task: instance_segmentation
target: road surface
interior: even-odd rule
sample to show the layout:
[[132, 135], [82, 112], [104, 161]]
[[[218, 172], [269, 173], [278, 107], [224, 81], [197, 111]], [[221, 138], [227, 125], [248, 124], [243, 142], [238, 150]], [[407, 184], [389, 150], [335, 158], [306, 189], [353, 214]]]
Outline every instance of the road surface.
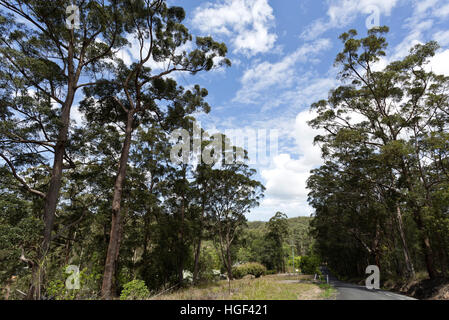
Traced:
[[320, 268], [324, 276], [329, 275], [329, 283], [337, 290], [337, 294], [336, 299], [339, 300], [417, 300], [414, 298], [410, 297], [386, 291], [382, 290], [370, 290], [363, 286], [353, 284], [340, 281], [331, 275], [326, 268]]

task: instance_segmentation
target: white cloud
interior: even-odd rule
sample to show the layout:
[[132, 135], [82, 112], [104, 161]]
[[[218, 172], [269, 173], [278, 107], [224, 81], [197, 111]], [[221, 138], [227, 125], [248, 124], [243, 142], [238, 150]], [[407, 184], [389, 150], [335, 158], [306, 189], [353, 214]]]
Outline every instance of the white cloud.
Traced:
[[447, 4], [436, 10], [435, 11], [435, 16], [441, 18], [445, 18], [449, 16], [449, 4]]
[[445, 30], [447, 31], [439, 31], [434, 34], [433, 39], [437, 41], [441, 46], [448, 46], [449, 44], [449, 30]]
[[281, 61], [274, 63], [264, 61], [245, 71], [241, 79], [242, 88], [238, 91], [234, 100], [243, 103], [257, 103], [264, 95], [268, 88], [275, 86], [277, 90], [290, 87], [298, 81], [296, 64], [300, 62], [305, 62], [324, 50], [330, 48], [331, 42], [327, 39], [321, 39], [309, 44], [303, 45], [294, 52], [284, 57]]
[[294, 159], [288, 154], [280, 154], [274, 158], [272, 166], [269, 168], [261, 170], [261, 175], [265, 182], [266, 189], [265, 198], [261, 204], [264, 209], [261, 213], [274, 215], [275, 212], [279, 210], [290, 216], [305, 215], [309, 215], [312, 211], [307, 202], [307, 195], [309, 191], [306, 187], [307, 180], [310, 175], [310, 170], [314, 169], [322, 164], [320, 148], [313, 144], [314, 137], [322, 132], [311, 128], [307, 122], [315, 117], [317, 113], [311, 112], [307, 109], [299, 113], [295, 120], [294, 130], [292, 134], [295, 138], [297, 151], [300, 155], [298, 159]]
[[430, 69], [435, 73], [438, 74], [442, 74], [446, 76], [449, 76], [449, 49], [437, 52], [435, 56], [430, 59], [428, 67]]
[[392, 10], [400, 0], [328, 0], [329, 5], [327, 13], [328, 19], [320, 19], [316, 20], [303, 31], [301, 35], [301, 38], [308, 40], [314, 39], [330, 29], [347, 27], [349, 25], [361, 14], [365, 14], [367, 18], [376, 10], [380, 16], [383, 15], [389, 16]]
[[75, 123], [76, 126], [81, 126], [84, 122], [84, 115], [79, 109], [79, 105], [74, 105], [71, 109], [71, 118]]
[[444, 0], [414, 0], [414, 11], [409, 23], [409, 24], [412, 29], [415, 22], [430, 17], [434, 17], [442, 19], [446, 18], [449, 14], [449, 4]]
[[215, 4], [210, 3], [204, 4], [198, 7], [195, 11], [193, 21], [193, 26], [205, 33], [228, 36], [234, 47], [234, 52], [244, 53], [250, 56], [259, 53], [263, 53], [272, 49], [277, 38], [276, 34], [270, 30], [275, 26], [273, 11], [267, 0], [225, 0]]
[[410, 32], [403, 40], [403, 41], [394, 48], [394, 53], [391, 58], [391, 61], [397, 60], [402, 58], [408, 55], [412, 47], [418, 44], [423, 44], [424, 33], [432, 28], [433, 22], [432, 20], [426, 20], [422, 21], [416, 20], [415, 21], [414, 25]]
[[[445, 30], [436, 31], [434, 25], [436, 25], [438, 18], [443, 18], [449, 14], [449, 5], [445, 5], [442, 0], [425, 0], [421, 1], [414, 1], [414, 7], [412, 15], [406, 21], [405, 27], [410, 30], [408, 34], [394, 49], [390, 61], [397, 60], [402, 58], [409, 54], [409, 49], [418, 44], [423, 44], [430, 37], [440, 43], [440, 45], [444, 46], [449, 44], [449, 31]], [[441, 66], [436, 66], [437, 69], [444, 70], [445, 66], [445, 61], [440, 61], [444, 64]], [[436, 58], [442, 53], [438, 53], [434, 60], [438, 60], [440, 58]]]

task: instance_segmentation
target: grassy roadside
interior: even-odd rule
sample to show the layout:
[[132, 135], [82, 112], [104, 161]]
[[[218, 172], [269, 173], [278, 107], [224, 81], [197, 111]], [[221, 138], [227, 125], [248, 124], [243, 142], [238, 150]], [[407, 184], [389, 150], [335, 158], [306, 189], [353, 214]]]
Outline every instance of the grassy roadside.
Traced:
[[324, 284], [314, 283], [309, 277], [299, 276], [285, 276], [271, 275], [255, 279], [243, 279], [231, 281], [231, 287], [229, 292], [228, 282], [224, 281], [183, 289], [172, 293], [159, 296], [154, 299], [158, 300], [314, 300], [333, 299], [335, 291], [331, 286]]
[[324, 290], [323, 291], [321, 295], [323, 298], [324, 299], [328, 300], [332, 300], [336, 298], [336, 296], [337, 292], [335, 288], [329, 284], [325, 283], [321, 283], [323, 284], [319, 284], [320, 289]]

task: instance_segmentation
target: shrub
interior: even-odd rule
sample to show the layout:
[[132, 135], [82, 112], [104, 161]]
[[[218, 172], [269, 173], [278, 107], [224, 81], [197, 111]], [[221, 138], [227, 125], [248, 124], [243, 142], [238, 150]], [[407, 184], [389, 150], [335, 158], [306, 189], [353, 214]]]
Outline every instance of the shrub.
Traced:
[[247, 263], [234, 267], [232, 273], [234, 277], [235, 278], [240, 279], [247, 275], [252, 275], [256, 277], [257, 278], [261, 276], [266, 274], [267, 270], [266, 269], [262, 264], [254, 262], [249, 262], [251, 263]]
[[318, 274], [320, 273], [319, 269], [320, 261], [318, 257], [314, 256], [302, 256], [300, 262], [300, 268], [302, 273], [307, 274], [313, 274], [317, 273]]
[[125, 284], [120, 296], [120, 300], [143, 300], [149, 297], [149, 291], [145, 284], [146, 283], [142, 280], [134, 280]]
[[66, 284], [68, 280], [68, 277], [73, 274], [67, 271], [67, 266], [59, 270], [53, 279], [49, 281], [46, 290], [47, 299], [62, 300], [87, 300], [99, 298], [98, 292], [99, 290], [99, 282], [101, 278], [101, 274], [92, 271], [89, 273], [87, 267], [80, 271], [79, 276], [79, 289], [69, 289]]

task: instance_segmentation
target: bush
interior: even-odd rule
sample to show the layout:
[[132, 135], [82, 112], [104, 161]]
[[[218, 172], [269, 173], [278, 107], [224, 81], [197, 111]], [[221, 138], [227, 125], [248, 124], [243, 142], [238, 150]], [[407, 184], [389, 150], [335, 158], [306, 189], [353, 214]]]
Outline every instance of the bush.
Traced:
[[99, 290], [99, 282], [101, 278], [101, 274], [96, 273], [92, 270], [89, 274], [87, 267], [80, 271], [79, 276], [79, 289], [71, 289], [67, 288], [67, 282], [72, 274], [67, 271], [67, 265], [57, 273], [54, 279], [50, 280], [46, 288], [46, 294], [48, 299], [61, 300], [87, 300], [99, 298], [98, 292]]
[[247, 263], [234, 267], [232, 271], [233, 277], [237, 279], [240, 279], [247, 275], [252, 275], [258, 278], [263, 275], [265, 275], [267, 271], [265, 267], [262, 264], [254, 262], [250, 262], [252, 263]]
[[302, 256], [300, 262], [300, 268], [302, 273], [307, 274], [313, 274], [317, 273], [318, 274], [320, 273], [319, 269], [320, 261], [318, 257], [314, 256]]
[[143, 300], [149, 297], [149, 291], [145, 284], [146, 283], [142, 280], [134, 280], [125, 284], [120, 296], [120, 300]]

